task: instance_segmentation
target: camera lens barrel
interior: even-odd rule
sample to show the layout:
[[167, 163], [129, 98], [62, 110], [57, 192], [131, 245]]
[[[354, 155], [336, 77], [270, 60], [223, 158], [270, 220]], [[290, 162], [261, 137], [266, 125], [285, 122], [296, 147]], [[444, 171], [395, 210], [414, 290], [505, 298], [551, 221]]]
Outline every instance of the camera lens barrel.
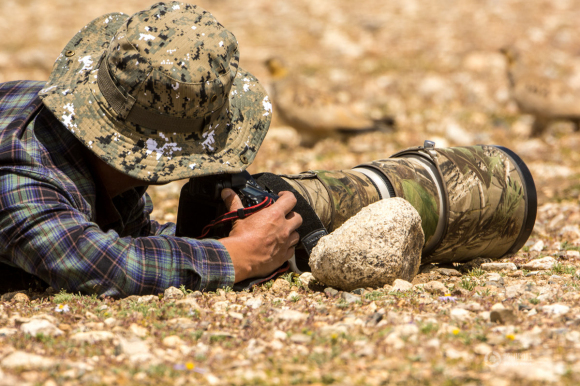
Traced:
[[280, 175], [307, 200], [329, 232], [334, 230], [364, 207], [383, 198], [400, 197], [410, 202], [420, 214], [425, 235], [425, 243], [422, 254], [422, 263], [439, 263], [464, 262], [479, 257], [496, 259], [519, 250], [530, 236], [535, 222], [537, 207], [536, 190], [532, 176], [524, 162], [512, 151], [501, 146], [482, 145], [462, 147], [436, 148], [433, 142], [426, 141], [424, 146], [404, 150], [387, 159], [372, 161], [349, 170], [335, 171], [312, 171], [296, 175]]

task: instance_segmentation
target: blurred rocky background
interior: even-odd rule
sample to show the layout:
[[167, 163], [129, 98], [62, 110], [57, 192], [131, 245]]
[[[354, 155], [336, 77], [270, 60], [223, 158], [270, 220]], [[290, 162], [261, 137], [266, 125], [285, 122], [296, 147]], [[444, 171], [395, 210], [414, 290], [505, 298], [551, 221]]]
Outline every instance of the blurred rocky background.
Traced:
[[[310, 169], [330, 169], [351, 168], [359, 163], [386, 157], [403, 148], [422, 144], [425, 139], [434, 140], [439, 147], [478, 144], [501, 144], [517, 152], [530, 167], [539, 189], [540, 203], [578, 198], [580, 191], [578, 175], [580, 136], [569, 121], [555, 121], [540, 138], [530, 138], [533, 117], [520, 112], [510, 93], [505, 61], [498, 49], [508, 46], [516, 47], [525, 65], [540, 76], [565, 82], [572, 87], [580, 88], [580, 36], [576, 31], [580, 14], [580, 2], [571, 0], [530, 1], [516, 0], [462, 0], [430, 1], [328, 0], [306, 1], [249, 0], [243, 1], [213, 0], [196, 3], [214, 14], [239, 40], [242, 66], [254, 74], [268, 87], [272, 79], [263, 62], [272, 57], [282, 58], [291, 73], [300, 78], [310, 94], [317, 90], [353, 108], [359, 108], [375, 119], [391, 115], [395, 120], [396, 130], [364, 134], [348, 138], [323, 138], [308, 148], [300, 146], [300, 134], [276, 118], [256, 160], [250, 168], [251, 172], [295, 173]], [[3, 17], [0, 30], [0, 81], [23, 79], [46, 80], [54, 61], [66, 43], [82, 26], [101, 14], [120, 11], [131, 14], [150, 5], [144, 1], [24, 0], [1, 0], [0, 8]], [[181, 182], [150, 190], [158, 206], [153, 217], [174, 221], [177, 205], [176, 199]]]

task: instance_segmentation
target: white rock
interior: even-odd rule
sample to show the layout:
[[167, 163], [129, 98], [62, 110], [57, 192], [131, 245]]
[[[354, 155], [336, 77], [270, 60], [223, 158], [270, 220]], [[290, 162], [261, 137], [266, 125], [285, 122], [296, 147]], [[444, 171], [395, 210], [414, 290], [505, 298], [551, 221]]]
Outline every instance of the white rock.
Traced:
[[384, 343], [388, 345], [393, 347], [395, 349], [401, 349], [405, 347], [405, 343], [397, 334], [393, 333], [391, 333], [385, 338]]
[[287, 297], [286, 299], [292, 301], [293, 301], [300, 298], [300, 295], [295, 291], [291, 291]]
[[[144, 295], [146, 296], [141, 296], [137, 299], [137, 303], [148, 303], [159, 300], [159, 297], [154, 295]], [[174, 288], [176, 287], [171, 287]]]
[[452, 308], [450, 312], [450, 316], [452, 320], [455, 320], [461, 322], [465, 322], [470, 320], [472, 316], [470, 312], [464, 309], [460, 308]]
[[21, 331], [32, 336], [36, 336], [40, 334], [47, 336], [58, 336], [63, 334], [63, 331], [59, 329], [53, 324], [47, 320], [43, 319], [33, 319], [29, 322], [21, 325]]
[[428, 292], [434, 294], [443, 295], [447, 293], [448, 291], [447, 287], [442, 283], [438, 281], [430, 281], [424, 285], [424, 289]]
[[480, 266], [482, 270], [495, 272], [508, 271], [513, 271], [517, 270], [517, 266], [513, 263], [485, 263]]
[[390, 284], [396, 279], [412, 280], [418, 271], [421, 257], [421, 250], [424, 243], [424, 236], [421, 226], [421, 219], [415, 208], [405, 200], [400, 198], [390, 198], [371, 204], [349, 219], [340, 227], [320, 240], [311, 255], [309, 263], [312, 269], [312, 273], [316, 279], [333, 287], [350, 291], [357, 288], [382, 287], [386, 284]]
[[184, 298], [184, 292], [179, 289], [175, 287], [169, 287], [164, 291], [164, 295], [163, 299], [166, 300], [176, 300]]
[[407, 338], [418, 334], [419, 333], [419, 329], [417, 325], [415, 324], [404, 324], [396, 326], [395, 327], [393, 331], [398, 336], [403, 338]]
[[486, 355], [490, 354], [493, 350], [492, 347], [487, 344], [483, 343], [478, 343], [480, 344], [475, 345], [473, 349], [473, 352], [478, 355]]
[[245, 303], [246, 306], [252, 308], [252, 309], [256, 309], [260, 307], [263, 303], [261, 297], [257, 296], [256, 297], [248, 299]]
[[143, 337], [147, 336], [148, 332], [148, 331], [145, 327], [137, 325], [138, 324], [132, 323], [129, 327], [129, 331], [138, 337]]
[[91, 331], [87, 332], [80, 332], [75, 334], [70, 337], [70, 339], [79, 342], [84, 342], [93, 344], [94, 343], [101, 341], [112, 339], [114, 338], [114, 334], [108, 331]]
[[213, 309], [215, 313], [225, 313], [230, 303], [229, 301], [218, 301], [212, 305], [212, 309]]
[[299, 280], [302, 284], [303, 286], [308, 287], [309, 283], [314, 279], [314, 277], [311, 272], [304, 272], [299, 276]]
[[548, 359], [535, 361], [533, 360], [517, 360], [517, 357], [513, 358], [509, 356], [504, 355], [498, 365], [493, 370], [496, 375], [507, 378], [517, 378], [526, 381], [546, 382], [555, 383], [559, 381], [561, 376], [565, 371], [565, 366], [561, 363], [555, 363]]
[[18, 368], [27, 370], [38, 369], [47, 369], [55, 366], [61, 362], [51, 358], [43, 356], [32, 354], [27, 353], [22, 351], [15, 351], [3, 358], [0, 365], [5, 368]]
[[538, 240], [532, 247], [530, 247], [529, 251], [535, 251], [540, 252], [543, 250], [544, 246], [544, 242], [542, 240]]
[[393, 282], [393, 286], [392, 291], [397, 292], [403, 292], [411, 290], [413, 287], [412, 283], [409, 282], [405, 280], [397, 279]]
[[147, 361], [149, 365], [153, 361], [161, 361], [155, 358], [150, 352], [150, 348], [149, 344], [145, 341], [138, 338], [125, 339], [121, 337], [119, 339], [119, 343], [117, 347], [118, 352], [124, 354], [128, 357], [131, 362], [143, 362]]
[[276, 318], [281, 320], [294, 321], [299, 321], [307, 319], [308, 315], [308, 314], [293, 310], [281, 310], [283, 311], [279, 311], [277, 315], [276, 313]]
[[274, 333], [274, 339], [279, 339], [277, 340], [283, 341], [287, 339], [287, 334], [284, 332], [279, 330], [275, 330]]
[[540, 259], [534, 259], [526, 263], [522, 268], [531, 271], [546, 270], [550, 270], [556, 262], [556, 260], [552, 257], [548, 256]]
[[547, 314], [552, 315], [563, 315], [569, 312], [570, 308], [570, 307], [567, 306], [562, 304], [555, 304], [551, 305], [547, 305], [542, 308], [542, 311]]
[[171, 335], [166, 337], [162, 340], [163, 345], [167, 346], [168, 347], [178, 347], [184, 344], [185, 343], [179, 336], [175, 335]]

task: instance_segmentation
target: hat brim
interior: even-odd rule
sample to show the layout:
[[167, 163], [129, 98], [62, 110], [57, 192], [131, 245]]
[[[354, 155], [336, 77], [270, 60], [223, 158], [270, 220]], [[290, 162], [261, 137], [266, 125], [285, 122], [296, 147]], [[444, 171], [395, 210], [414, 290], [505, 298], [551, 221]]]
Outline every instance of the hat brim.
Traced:
[[159, 183], [212, 174], [241, 172], [252, 162], [268, 130], [272, 113], [271, 104], [265, 91], [254, 76], [240, 68], [233, 82], [226, 105], [219, 117], [199, 133], [177, 133], [156, 131], [118, 119], [98, 88], [98, 63], [118, 29], [124, 24], [129, 16], [119, 13], [112, 13], [97, 18], [80, 30], [66, 46], [55, 63], [48, 82], [39, 94], [44, 103], [70, 132], [103, 160], [116, 169], [140, 180]]

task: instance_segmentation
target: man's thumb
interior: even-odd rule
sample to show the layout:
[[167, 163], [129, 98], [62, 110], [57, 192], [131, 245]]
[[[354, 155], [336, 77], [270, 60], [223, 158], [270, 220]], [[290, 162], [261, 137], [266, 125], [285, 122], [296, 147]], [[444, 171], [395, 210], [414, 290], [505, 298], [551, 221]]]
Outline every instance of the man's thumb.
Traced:
[[221, 193], [221, 197], [225, 204], [228, 212], [243, 208], [243, 205], [239, 197], [232, 189], [226, 188], [227, 189], [223, 189]]

